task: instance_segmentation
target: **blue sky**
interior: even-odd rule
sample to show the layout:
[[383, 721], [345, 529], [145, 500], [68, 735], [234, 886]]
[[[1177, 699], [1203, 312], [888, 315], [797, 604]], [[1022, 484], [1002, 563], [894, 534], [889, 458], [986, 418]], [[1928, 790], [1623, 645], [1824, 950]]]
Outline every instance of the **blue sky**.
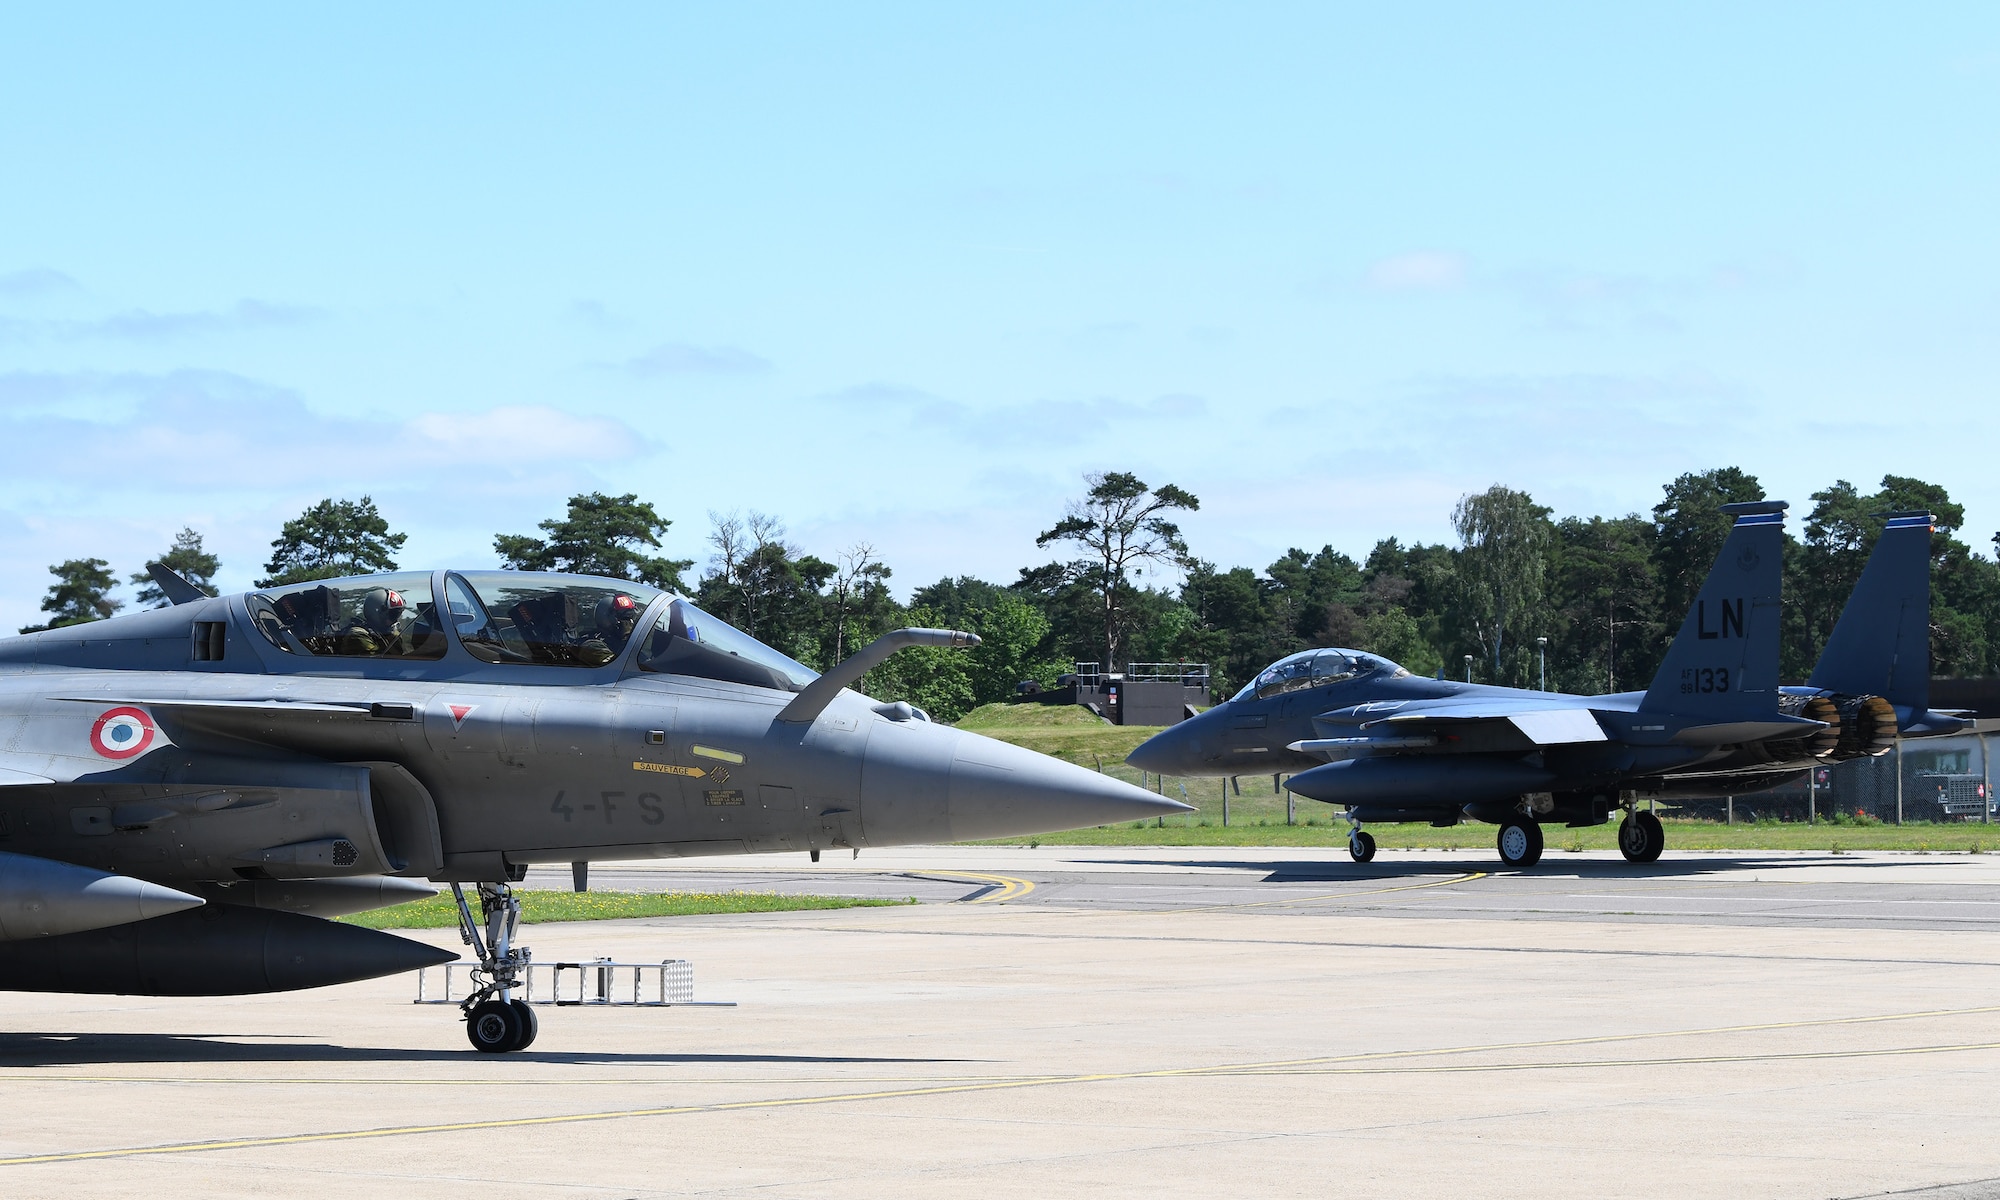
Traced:
[[869, 541], [906, 589], [951, 573], [1010, 580], [1087, 470], [1127, 469], [1202, 497], [1186, 531], [1202, 557], [1260, 568], [1292, 544], [1362, 553], [1381, 535], [1445, 540], [1456, 497], [1504, 481], [1569, 514], [1647, 510], [1678, 472], [1739, 464], [1799, 506], [1830, 481], [1911, 473], [1949, 486], [1981, 547], [2000, 524], [1993, 469], [2000, 312], [2000, 7], [1962, 6], [1017, 6], [913, 6], [345, 7], [339, 11], [14, 8], [0, 27], [0, 629], [33, 620], [51, 561], [94, 554], [129, 574], [191, 523], [225, 559], [224, 585], [247, 586], [282, 521], [320, 497], [370, 494], [409, 539], [406, 564], [490, 564], [494, 532], [527, 532], [577, 490], [636, 491], [674, 519], [668, 550], [703, 560], [709, 511], [767, 510], [818, 554]]

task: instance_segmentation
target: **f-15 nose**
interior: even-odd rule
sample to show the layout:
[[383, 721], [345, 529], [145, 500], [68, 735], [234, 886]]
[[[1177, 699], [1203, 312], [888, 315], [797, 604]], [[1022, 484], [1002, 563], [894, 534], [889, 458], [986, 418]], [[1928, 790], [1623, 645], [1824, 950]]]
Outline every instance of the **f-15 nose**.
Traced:
[[1203, 716], [1197, 716], [1168, 727], [1152, 736], [1127, 755], [1127, 764], [1145, 771], [1166, 775], [1183, 775], [1198, 774], [1202, 738], [1208, 729]]

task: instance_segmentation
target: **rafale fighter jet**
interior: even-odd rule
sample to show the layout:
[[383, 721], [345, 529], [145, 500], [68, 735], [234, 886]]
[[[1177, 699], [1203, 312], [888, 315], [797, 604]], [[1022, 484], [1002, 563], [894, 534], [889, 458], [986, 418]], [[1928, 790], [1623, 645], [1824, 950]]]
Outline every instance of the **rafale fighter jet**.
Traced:
[[1499, 824], [1499, 855], [1509, 867], [1533, 866], [1543, 849], [1542, 822], [1598, 825], [1622, 808], [1619, 847], [1629, 862], [1653, 862], [1665, 848], [1663, 826], [1638, 800], [1736, 796], [1789, 782], [1820, 763], [1885, 753], [1897, 739], [1960, 731], [1966, 721], [1927, 708], [1930, 513], [1893, 513], [1806, 687], [1780, 687], [1777, 683], [1783, 502], [1724, 505], [1737, 518], [1719, 557], [1648, 690], [1588, 697], [1425, 679], [1374, 655], [1343, 649], [1305, 651], [1271, 665], [1231, 700], [1156, 735], [1127, 757], [1132, 766], [1168, 774], [1219, 776], [1295, 771], [1285, 786], [1301, 796], [1346, 806], [1351, 856], [1365, 863], [1376, 851], [1364, 822], [1422, 820], [1444, 827], [1468, 818]]
[[[1050, 757], [939, 725], [906, 703], [879, 703], [845, 687], [902, 646], [973, 646], [972, 634], [910, 628], [888, 634], [822, 676], [671, 594], [617, 579], [504, 571], [414, 572], [328, 580], [211, 599], [160, 566], [152, 568], [174, 606], [0, 641], [0, 989], [157, 995], [241, 994], [318, 986], [409, 970], [457, 956], [414, 941], [324, 919], [433, 893], [416, 880], [450, 883], [480, 969], [465, 1008], [471, 1044], [488, 1053], [523, 1048], [535, 1035], [534, 1012], [514, 995], [529, 955], [514, 939], [519, 910], [512, 888], [530, 864], [617, 858], [843, 849], [1029, 834], [1186, 811], [1186, 806]], [[463, 884], [477, 884], [477, 920]]]

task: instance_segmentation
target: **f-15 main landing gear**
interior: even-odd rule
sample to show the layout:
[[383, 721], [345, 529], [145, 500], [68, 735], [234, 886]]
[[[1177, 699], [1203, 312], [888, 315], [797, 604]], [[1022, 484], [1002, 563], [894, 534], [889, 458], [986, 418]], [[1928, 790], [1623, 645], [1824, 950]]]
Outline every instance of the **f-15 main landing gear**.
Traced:
[[[527, 1003], [512, 996], [530, 960], [530, 950], [513, 944], [521, 908], [508, 882], [477, 884], [482, 921], [475, 923], [461, 885], [451, 884], [458, 909], [462, 939], [471, 947], [480, 966], [472, 973], [477, 988], [460, 1004], [467, 1020], [467, 1036], [474, 1049], [484, 1053], [503, 1053], [526, 1049], [538, 1034], [538, 1017]], [[483, 922], [485, 937], [479, 931]]]
[[1618, 845], [1627, 862], [1648, 863], [1656, 861], [1662, 854], [1665, 844], [1665, 832], [1655, 813], [1631, 808], [1621, 823], [1618, 832]]
[[1516, 815], [1508, 818], [1500, 827], [1497, 838], [1497, 850], [1504, 866], [1517, 869], [1532, 867], [1539, 861], [1545, 845], [1541, 826], [1529, 816]]

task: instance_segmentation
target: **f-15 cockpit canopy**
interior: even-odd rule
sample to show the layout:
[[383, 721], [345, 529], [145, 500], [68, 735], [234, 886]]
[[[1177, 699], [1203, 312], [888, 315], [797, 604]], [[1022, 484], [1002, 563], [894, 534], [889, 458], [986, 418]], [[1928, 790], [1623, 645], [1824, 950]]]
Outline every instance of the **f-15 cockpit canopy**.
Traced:
[[1293, 691], [1305, 690], [1353, 679], [1381, 674], [1384, 679], [1409, 676], [1408, 670], [1382, 657], [1351, 649], [1330, 648], [1303, 651], [1286, 657], [1268, 667], [1232, 699], [1262, 698]]
[[814, 671], [676, 596], [672, 596], [642, 635], [638, 623], [664, 592], [642, 583], [601, 577], [522, 571], [446, 572], [441, 603], [434, 593], [431, 572], [401, 572], [315, 581], [252, 592], [245, 599], [254, 625], [279, 650], [304, 656], [414, 660], [441, 659], [449, 652], [448, 628], [469, 655], [487, 663], [576, 668], [602, 667], [620, 660], [638, 635], [637, 666], [646, 671], [699, 677], [795, 692], [817, 677]]

